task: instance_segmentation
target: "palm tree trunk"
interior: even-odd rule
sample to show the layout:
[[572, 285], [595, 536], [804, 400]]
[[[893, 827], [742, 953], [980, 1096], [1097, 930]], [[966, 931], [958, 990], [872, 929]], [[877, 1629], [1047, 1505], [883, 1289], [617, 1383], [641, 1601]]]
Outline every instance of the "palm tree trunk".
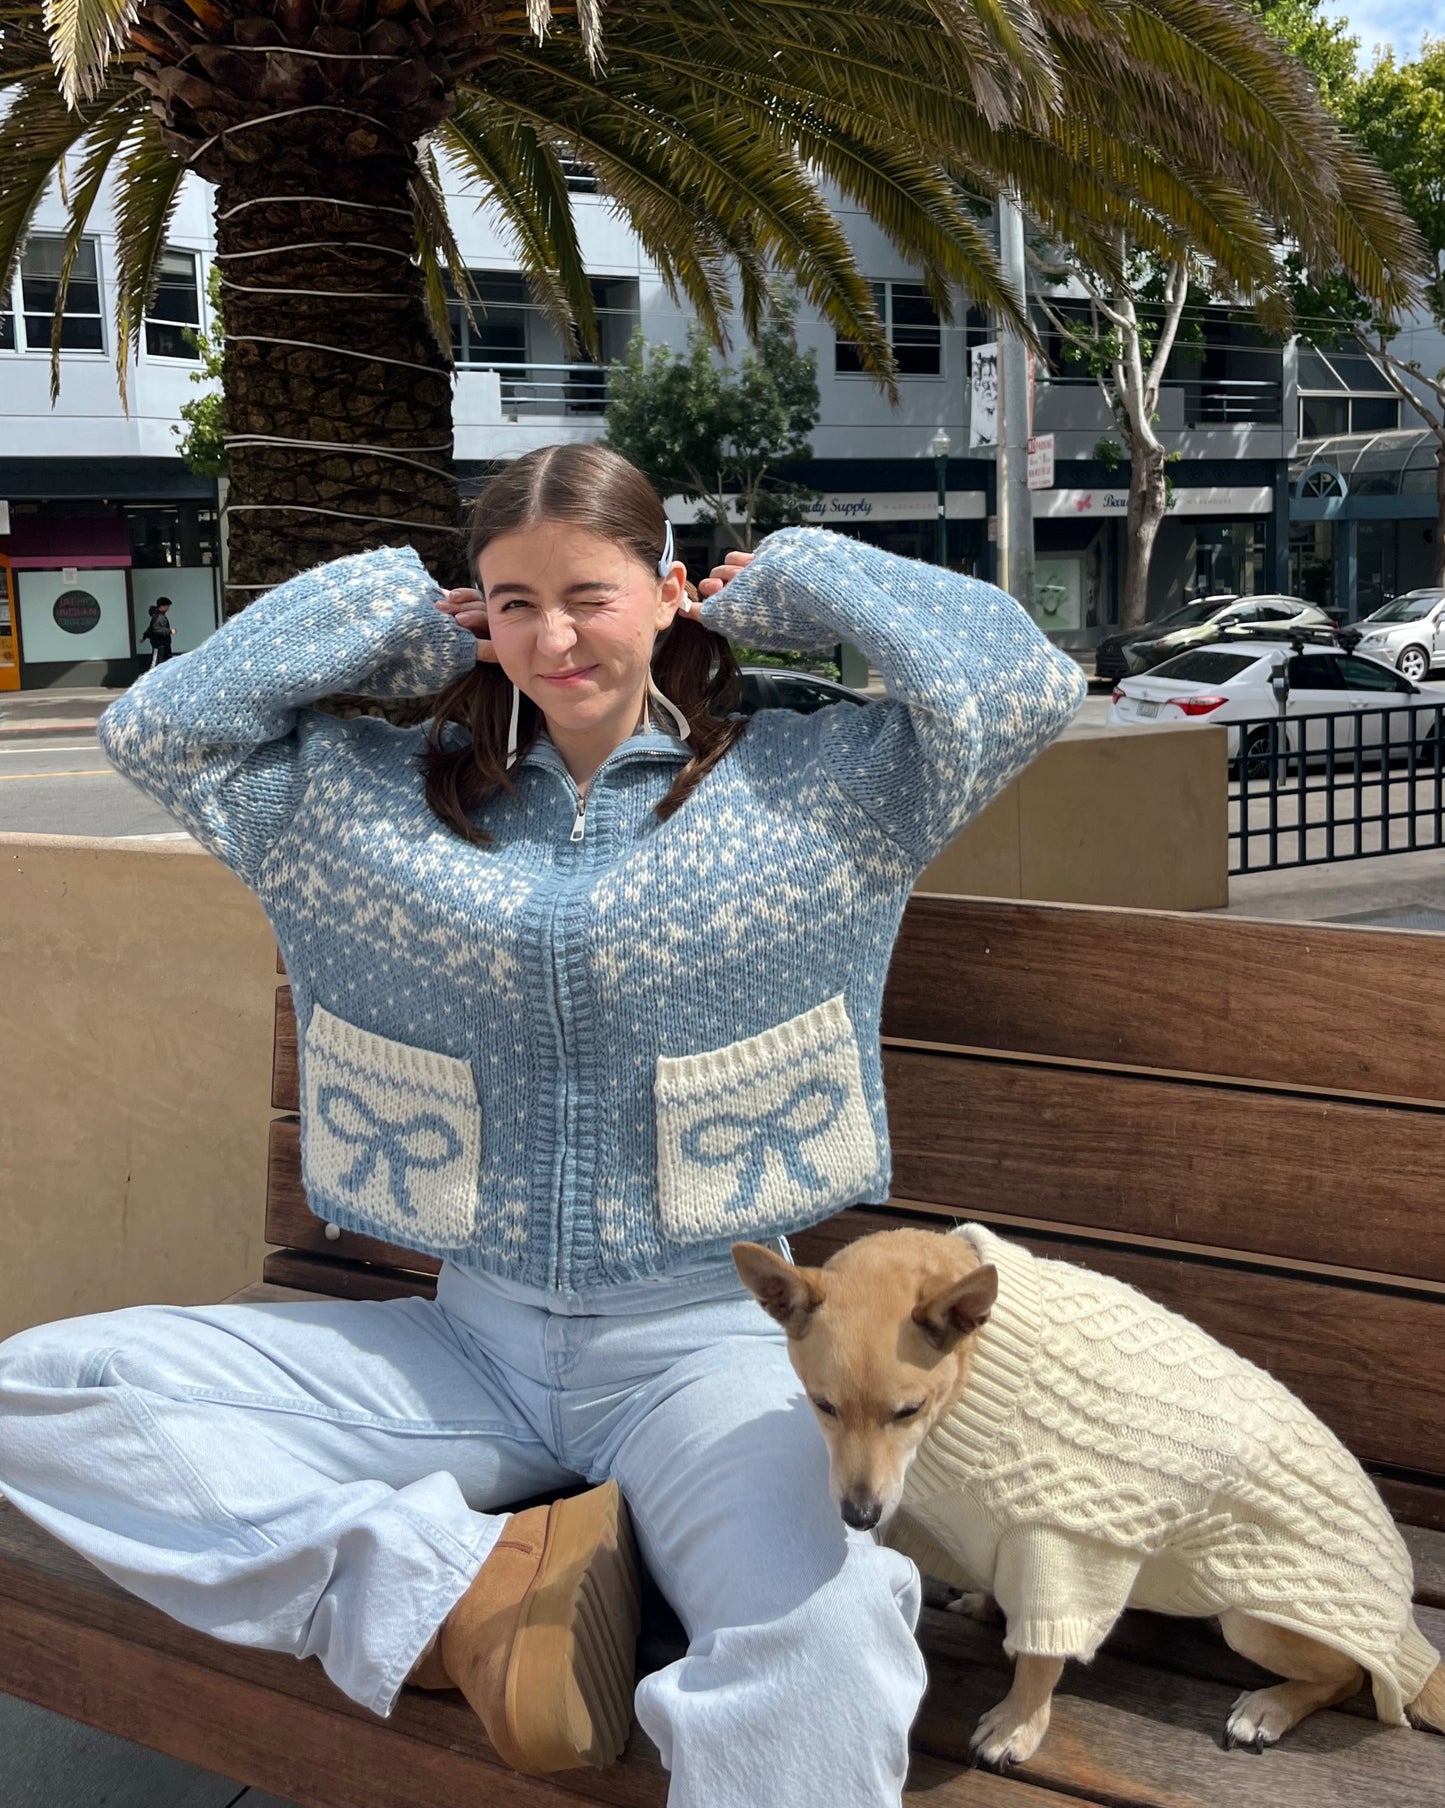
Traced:
[[383, 543], [411, 543], [444, 582], [460, 577], [459, 505], [453, 476], [450, 362], [436, 339], [414, 250], [411, 185], [416, 173], [415, 147], [363, 122], [348, 122], [328, 109], [291, 122], [266, 120], [235, 136], [248, 161], [215, 160], [218, 255], [223, 279], [227, 453], [230, 479], [228, 613], [309, 564]]

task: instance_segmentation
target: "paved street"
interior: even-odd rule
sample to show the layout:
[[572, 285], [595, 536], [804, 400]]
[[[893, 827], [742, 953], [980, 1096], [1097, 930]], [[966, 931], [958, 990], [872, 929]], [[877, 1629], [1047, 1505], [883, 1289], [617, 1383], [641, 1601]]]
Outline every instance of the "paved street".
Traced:
[[173, 835], [181, 832], [166, 812], [108, 766], [91, 731], [41, 739], [0, 735], [0, 832], [109, 837]]

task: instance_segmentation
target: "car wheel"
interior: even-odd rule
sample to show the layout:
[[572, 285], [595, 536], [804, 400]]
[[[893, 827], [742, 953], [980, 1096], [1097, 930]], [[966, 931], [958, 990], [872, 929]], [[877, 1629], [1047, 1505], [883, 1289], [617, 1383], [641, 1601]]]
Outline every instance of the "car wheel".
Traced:
[[1414, 683], [1423, 682], [1428, 675], [1430, 668], [1430, 659], [1425, 649], [1416, 645], [1406, 647], [1397, 660], [1397, 668], [1402, 675]]
[[1277, 730], [1270, 726], [1259, 726], [1250, 732], [1244, 747], [1240, 765], [1243, 776], [1251, 780], [1261, 780], [1269, 777], [1275, 763], [1275, 752], [1280, 743], [1277, 737]]

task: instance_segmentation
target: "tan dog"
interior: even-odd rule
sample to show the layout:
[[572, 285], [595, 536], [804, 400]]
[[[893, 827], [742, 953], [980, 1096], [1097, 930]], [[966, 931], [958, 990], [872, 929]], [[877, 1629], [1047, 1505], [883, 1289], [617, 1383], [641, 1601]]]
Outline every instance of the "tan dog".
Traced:
[[[1381, 1617], [1390, 1626], [1401, 1620], [1398, 1657], [1382, 1684], [1386, 1658], [1370, 1664], [1381, 1716], [1445, 1731], [1445, 1670], [1415, 1628], [1409, 1611], [1409, 1560], [1382, 1503], [1354, 1460], [1292, 1395], [1195, 1328], [1109, 1277], [1035, 1258], [978, 1227], [944, 1235], [914, 1230], [880, 1233], [849, 1244], [821, 1268], [796, 1267], [756, 1244], [733, 1246], [740, 1278], [786, 1331], [791, 1358], [830, 1450], [830, 1490], [848, 1526], [884, 1527], [903, 1507], [893, 1541], [950, 1580], [968, 1579], [997, 1593], [1010, 1629], [1004, 1647], [1016, 1656], [1007, 1698], [982, 1718], [970, 1743], [974, 1760], [996, 1767], [1025, 1761], [1037, 1750], [1049, 1724], [1050, 1701], [1068, 1655], [1089, 1658], [1119, 1612], [1130, 1603], [1176, 1613], [1217, 1614], [1227, 1642], [1243, 1655], [1288, 1680], [1237, 1700], [1226, 1727], [1226, 1745], [1268, 1746], [1308, 1714], [1352, 1696], [1366, 1678], [1355, 1654], [1297, 1628], [1222, 1605], [1176, 1604], [1190, 1598], [1177, 1577], [1200, 1550], [1225, 1552], [1221, 1575], [1255, 1563], [1268, 1576], [1270, 1563], [1307, 1562], [1251, 1519], [1252, 1493], [1230, 1522], [1230, 1475], [1249, 1464], [1248, 1439], [1230, 1436], [1232, 1457], [1204, 1509], [1190, 1516], [1182, 1481], [1161, 1491], [1162, 1531], [1140, 1533], [1140, 1555], [1075, 1535], [1065, 1519], [1096, 1484], [1100, 1497], [1127, 1495], [1112, 1476], [1092, 1475], [1089, 1426], [1073, 1443], [1084, 1451], [1066, 1486], [1047, 1484], [995, 1554], [969, 1521], [971, 1492], [966, 1471], [940, 1521], [937, 1493], [921, 1506], [907, 1482], [930, 1433], [986, 1422], [1007, 1445], [1011, 1424], [997, 1386], [999, 1352], [1027, 1351], [1028, 1303], [1034, 1301], [1037, 1347], [1052, 1376], [1060, 1364], [1054, 1327], [1082, 1315], [1097, 1297], [1112, 1322], [1161, 1329], [1185, 1356], [1162, 1388], [1150, 1370], [1150, 1407], [1196, 1375], [1199, 1413], [1217, 1412], [1209, 1370], [1266, 1400], [1277, 1417], [1282, 1401], [1331, 1475], [1358, 1478], [1364, 1567], [1385, 1549], [1396, 1583]], [[1051, 1592], [1074, 1582], [1079, 1599], [1095, 1602], [1091, 1564], [1104, 1572], [1096, 1632], [1082, 1640], [1066, 1631], [1041, 1636], [1028, 1628], [1076, 1626]], [[1143, 1413], [1106, 1428], [1105, 1439], [1172, 1462], [1180, 1446]], [[977, 1472], [1001, 1476], [1026, 1468], [1008, 1452], [979, 1446]], [[955, 1607], [989, 1618], [989, 1593], [969, 1593]], [[915, 1480], [927, 1471], [938, 1489], [935, 1439], [918, 1465]], [[1049, 1485], [1055, 1486], [1060, 1520], [1050, 1525]], [[1303, 1611], [1284, 1605], [1279, 1617], [1298, 1621]], [[970, 1400], [971, 1375], [988, 1397]]]

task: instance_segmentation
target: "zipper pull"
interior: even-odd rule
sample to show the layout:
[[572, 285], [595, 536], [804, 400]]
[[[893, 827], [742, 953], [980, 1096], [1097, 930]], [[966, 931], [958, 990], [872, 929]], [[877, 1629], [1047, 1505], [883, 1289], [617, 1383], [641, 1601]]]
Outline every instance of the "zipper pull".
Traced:
[[583, 841], [585, 833], [586, 796], [584, 794], [579, 800], [578, 806], [570, 837], [570, 842], [575, 844]]

